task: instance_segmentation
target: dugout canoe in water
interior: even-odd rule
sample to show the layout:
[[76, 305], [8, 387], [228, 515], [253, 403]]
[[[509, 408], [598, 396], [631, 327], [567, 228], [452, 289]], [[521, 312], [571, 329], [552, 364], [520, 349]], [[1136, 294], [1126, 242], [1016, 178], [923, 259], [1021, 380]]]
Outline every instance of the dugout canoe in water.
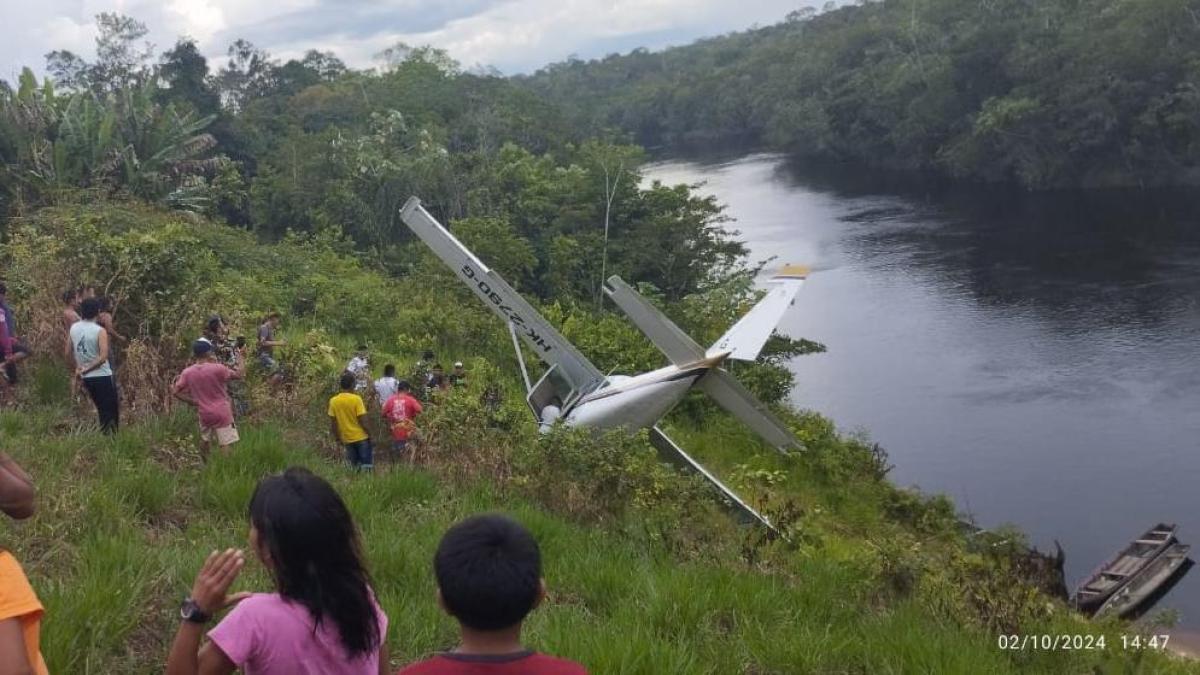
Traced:
[[1111, 596], [1127, 584], [1134, 577], [1175, 543], [1176, 525], [1160, 523], [1148, 530], [1122, 550], [1112, 559], [1103, 565], [1080, 585], [1073, 599], [1073, 603], [1080, 611], [1090, 614], [1096, 613]]
[[1190, 546], [1175, 542], [1108, 598], [1095, 614], [1096, 617], [1115, 615], [1122, 617], [1129, 616], [1145, 605], [1148, 599], [1167, 587], [1168, 582], [1178, 581], [1177, 577], [1185, 573], [1191, 562], [1188, 557]]

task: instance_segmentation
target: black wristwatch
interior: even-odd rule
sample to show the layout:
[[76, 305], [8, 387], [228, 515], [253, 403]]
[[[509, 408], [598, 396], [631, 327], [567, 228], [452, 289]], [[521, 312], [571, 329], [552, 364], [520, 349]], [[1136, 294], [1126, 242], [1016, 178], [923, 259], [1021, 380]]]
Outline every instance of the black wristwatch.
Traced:
[[202, 611], [192, 598], [188, 597], [183, 602], [180, 609], [180, 615], [183, 620], [193, 623], [201, 624], [205, 624], [212, 618], [211, 615]]

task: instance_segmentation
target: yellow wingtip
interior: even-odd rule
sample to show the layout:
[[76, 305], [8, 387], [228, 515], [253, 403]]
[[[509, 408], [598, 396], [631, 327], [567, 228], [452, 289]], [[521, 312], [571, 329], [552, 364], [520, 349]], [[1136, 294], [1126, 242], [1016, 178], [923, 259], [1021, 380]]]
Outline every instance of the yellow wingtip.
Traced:
[[788, 264], [782, 267], [773, 275], [772, 279], [806, 279], [811, 271], [809, 267], [804, 265]]

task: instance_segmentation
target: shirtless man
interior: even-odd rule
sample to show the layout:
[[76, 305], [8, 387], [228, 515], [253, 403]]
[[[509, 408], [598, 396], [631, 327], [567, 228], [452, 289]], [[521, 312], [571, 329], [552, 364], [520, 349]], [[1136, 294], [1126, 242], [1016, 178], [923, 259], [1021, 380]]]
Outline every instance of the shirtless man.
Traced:
[[64, 331], [69, 331], [70, 327], [76, 322], [80, 320], [78, 312], [78, 307], [80, 300], [80, 293], [78, 289], [70, 289], [63, 292], [61, 296], [63, 305], [62, 316]]

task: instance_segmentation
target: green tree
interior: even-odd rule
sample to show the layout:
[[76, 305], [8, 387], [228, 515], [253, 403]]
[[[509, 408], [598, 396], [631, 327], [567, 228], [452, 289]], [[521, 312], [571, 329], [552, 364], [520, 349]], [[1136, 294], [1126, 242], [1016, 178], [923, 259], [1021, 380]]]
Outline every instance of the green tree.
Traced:
[[[793, 12], [779, 24], [729, 34], [652, 54], [640, 49], [591, 61], [567, 60], [516, 81], [562, 107], [573, 124], [593, 135], [620, 127], [646, 147], [722, 144], [765, 145], [806, 157], [856, 162], [893, 169], [936, 171], [971, 180], [1010, 181], [1032, 188], [1173, 184], [1200, 185], [1200, 116], [1193, 114], [1200, 66], [1200, 11], [1193, 0], [1134, 3], [1123, 0], [988, 0], [893, 0]], [[1017, 117], [1010, 104], [1036, 103]]]
[[149, 33], [145, 24], [130, 17], [115, 13], [103, 12], [96, 16], [97, 36], [95, 40], [97, 57], [95, 62], [89, 63], [74, 53], [64, 50], [52, 51], [46, 55], [48, 71], [62, 87], [76, 91], [88, 90], [100, 95], [112, 93], [144, 83], [153, 75], [149, 64], [154, 48], [149, 42], [139, 42]]
[[0, 126], [15, 131], [16, 146], [11, 150], [14, 162], [5, 164], [0, 171], [9, 190], [17, 193], [17, 202], [34, 205], [54, 201], [61, 195], [78, 188], [97, 189], [107, 193], [123, 190], [144, 198], [196, 210], [206, 198], [207, 176], [214, 174], [222, 160], [213, 155], [216, 139], [202, 131], [213, 119], [176, 109], [174, 104], [160, 105], [156, 100], [157, 89], [153, 81], [105, 95], [82, 92], [57, 95], [48, 78], [41, 86], [28, 68], [22, 74], [18, 90], [0, 90]]
[[453, 222], [451, 231], [490, 267], [494, 269], [518, 290], [531, 285], [532, 276], [538, 262], [537, 258], [529, 241], [518, 235], [506, 219], [492, 217], [462, 218]]
[[241, 110], [251, 100], [272, 90], [275, 85], [277, 65], [264, 50], [260, 50], [251, 43], [243, 39], [237, 39], [227, 50], [228, 60], [226, 64], [214, 77], [223, 103], [234, 111]]
[[199, 115], [214, 115], [220, 112], [220, 96], [210, 83], [207, 61], [200, 52], [195, 41], [190, 39], [180, 39], [172, 49], [163, 53], [159, 66], [159, 76], [166, 87], [159, 92], [159, 101], [164, 102], [187, 102]]

